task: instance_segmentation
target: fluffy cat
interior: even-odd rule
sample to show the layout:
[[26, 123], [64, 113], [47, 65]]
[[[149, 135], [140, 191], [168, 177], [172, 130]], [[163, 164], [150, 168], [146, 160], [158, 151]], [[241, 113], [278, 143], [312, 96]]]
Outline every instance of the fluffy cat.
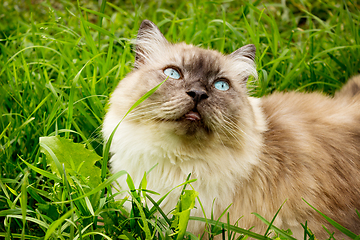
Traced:
[[[144, 94], [169, 76], [168, 80], [152, 95], [130, 113], [119, 126], [114, 136], [110, 151], [112, 155], [110, 162], [112, 171], [127, 170], [137, 187], [146, 171], [157, 165], [148, 176], [148, 189], [156, 191], [162, 195], [185, 181], [188, 174], [197, 179], [192, 185], [197, 190], [208, 217], [213, 207], [215, 219], [230, 203], [230, 219], [232, 223], [244, 216], [239, 222], [239, 227], [248, 228], [255, 226], [252, 230], [264, 234], [267, 226], [250, 213], [256, 212], [270, 221], [282, 203], [288, 199], [273, 224], [279, 228], [292, 230], [295, 238], [302, 238], [304, 231], [300, 224], [308, 220], [308, 226], [319, 239], [329, 236], [320, 225], [324, 224], [330, 231], [335, 231], [324, 219], [304, 202], [303, 198], [319, 210], [355, 233], [360, 235], [360, 221], [355, 209], [360, 210], [360, 77], [354, 78], [333, 98], [316, 93], [278, 93], [259, 99], [247, 96], [246, 81], [250, 75], [256, 75], [254, 45], [247, 45], [228, 55], [182, 43], [176, 44], [169, 43], [153, 22], [146, 20], [141, 23], [137, 38], [134, 70], [124, 78], [111, 96], [109, 110], [104, 119], [103, 134], [106, 140], [131, 106]], [[177, 189], [163, 202], [162, 209], [168, 213], [176, 204], [181, 189]], [[204, 231], [204, 226], [198, 222], [189, 222], [188, 230], [196, 234]], [[191, 215], [204, 216], [199, 205]], [[119, 178], [119, 182], [126, 189], [125, 178]], [[336, 237], [345, 237], [336, 231]]]

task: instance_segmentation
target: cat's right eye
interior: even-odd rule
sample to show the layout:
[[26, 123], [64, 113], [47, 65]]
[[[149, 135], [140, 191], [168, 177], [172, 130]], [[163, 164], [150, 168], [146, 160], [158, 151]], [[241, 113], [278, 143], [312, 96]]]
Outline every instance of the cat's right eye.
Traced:
[[223, 80], [219, 80], [215, 82], [214, 85], [215, 88], [221, 91], [226, 91], [230, 88], [229, 83]]
[[176, 69], [172, 68], [166, 68], [164, 71], [164, 73], [165, 75], [174, 79], [180, 79], [181, 75], [180, 74]]

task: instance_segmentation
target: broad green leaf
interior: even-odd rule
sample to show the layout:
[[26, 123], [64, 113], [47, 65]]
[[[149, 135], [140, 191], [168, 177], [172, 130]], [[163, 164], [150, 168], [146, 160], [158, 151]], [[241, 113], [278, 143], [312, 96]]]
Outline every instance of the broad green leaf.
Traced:
[[58, 136], [54, 136], [52, 137], [41, 137], [40, 140], [41, 151], [47, 156], [47, 162], [51, 167], [52, 171], [60, 177], [62, 177], [62, 165], [66, 166], [64, 170], [72, 175], [80, 174], [85, 180], [88, 185], [93, 188], [98, 186], [100, 183], [100, 169], [94, 164], [102, 158], [94, 152], [85, 148], [85, 145], [77, 143], [75, 143], [70, 140], [62, 138]]
[[194, 208], [195, 204], [195, 200], [199, 193], [194, 190], [184, 190], [184, 193], [185, 194], [181, 195], [179, 203], [177, 204], [176, 208], [172, 214], [176, 217], [175, 218], [173, 223], [173, 227], [176, 227], [176, 231], [178, 231], [178, 235], [177, 235], [176, 239], [183, 239], [184, 234], [185, 234], [190, 215], [190, 211]]

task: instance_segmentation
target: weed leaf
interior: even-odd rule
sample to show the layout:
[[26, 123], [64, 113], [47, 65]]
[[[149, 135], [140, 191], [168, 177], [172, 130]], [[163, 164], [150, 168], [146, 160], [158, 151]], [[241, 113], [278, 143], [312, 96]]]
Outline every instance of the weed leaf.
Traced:
[[175, 229], [179, 232], [176, 239], [183, 239], [184, 234], [185, 234], [190, 215], [190, 211], [194, 208], [195, 204], [195, 200], [199, 193], [194, 190], [184, 190], [184, 194], [180, 196], [180, 200], [176, 207], [176, 208], [172, 214], [176, 217], [175, 218], [173, 224], [173, 226], [177, 228]]
[[[65, 170], [72, 175], [79, 175], [83, 177], [84, 182], [92, 188], [97, 187], [100, 183], [100, 169], [94, 164], [102, 158], [94, 152], [85, 148], [85, 145], [77, 143], [75, 143], [70, 140], [56, 136], [51, 137], [41, 137], [40, 140], [41, 151], [47, 156], [47, 162], [50, 166], [52, 171], [60, 177], [62, 177], [62, 172], [57, 165], [60, 164], [65, 166]], [[69, 182], [72, 183], [70, 179], [69, 177]], [[56, 159], [53, 157], [56, 156]], [[58, 164], [55, 162], [58, 161]]]

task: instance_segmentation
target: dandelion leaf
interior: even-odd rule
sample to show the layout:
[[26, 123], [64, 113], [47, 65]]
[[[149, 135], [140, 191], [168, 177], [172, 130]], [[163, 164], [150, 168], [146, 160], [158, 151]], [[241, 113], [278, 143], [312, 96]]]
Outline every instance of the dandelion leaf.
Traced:
[[172, 223], [172, 227], [174, 227], [177, 232], [177, 236], [176, 239], [183, 239], [184, 234], [185, 234], [190, 215], [190, 211], [194, 208], [195, 204], [195, 200], [199, 193], [194, 190], [184, 190], [184, 194], [180, 196], [180, 200], [176, 207], [176, 209], [171, 213], [173, 214], [175, 218], [174, 218]]
[[68, 181], [72, 184], [73, 182], [69, 175], [74, 176], [80, 177], [86, 185], [87, 184], [90, 188], [96, 187], [101, 183], [100, 176], [101, 170], [94, 164], [102, 158], [93, 151], [86, 149], [84, 144], [76, 143], [68, 139], [62, 138], [58, 136], [53, 136], [51, 137], [40, 137], [40, 142], [41, 152], [45, 154], [47, 158], [47, 162], [50, 166], [52, 171], [60, 177], [63, 178], [65, 173]]

